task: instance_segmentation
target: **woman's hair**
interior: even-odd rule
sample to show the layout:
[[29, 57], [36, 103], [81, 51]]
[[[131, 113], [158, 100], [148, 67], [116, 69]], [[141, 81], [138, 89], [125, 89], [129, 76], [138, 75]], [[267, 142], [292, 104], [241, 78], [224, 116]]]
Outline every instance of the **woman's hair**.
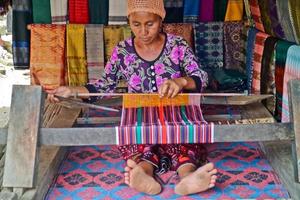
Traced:
[[10, 6], [12, 6], [12, 0], [1, 0], [0, 3], [0, 16], [2, 16], [6, 14], [9, 10]]

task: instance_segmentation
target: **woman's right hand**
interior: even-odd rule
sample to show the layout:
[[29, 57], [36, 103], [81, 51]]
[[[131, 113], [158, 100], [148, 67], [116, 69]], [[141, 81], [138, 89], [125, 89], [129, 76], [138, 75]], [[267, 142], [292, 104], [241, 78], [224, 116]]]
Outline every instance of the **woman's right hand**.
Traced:
[[44, 88], [44, 90], [45, 90], [47, 94], [48, 92], [47, 99], [52, 103], [60, 102], [59, 101], [59, 99], [54, 96], [59, 96], [67, 98], [71, 96], [72, 92], [71, 88], [69, 87], [64, 86], [60, 86], [60, 87], [54, 89], [52, 88]]

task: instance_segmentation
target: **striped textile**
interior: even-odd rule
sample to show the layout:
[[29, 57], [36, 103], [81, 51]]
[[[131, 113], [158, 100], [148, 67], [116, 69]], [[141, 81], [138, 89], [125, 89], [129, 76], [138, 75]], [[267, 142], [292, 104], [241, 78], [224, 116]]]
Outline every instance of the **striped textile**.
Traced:
[[244, 4], [243, 0], [228, 0], [226, 13], [225, 17], [225, 21], [239, 21], [243, 19], [244, 8]]
[[274, 34], [272, 35], [283, 39], [285, 38], [285, 37], [283, 29], [281, 23], [279, 19], [278, 12], [278, 7], [276, 3], [276, 0], [268, 0], [268, 4], [269, 12], [271, 23], [272, 29]]
[[30, 58], [30, 67], [31, 85], [37, 85], [48, 86], [55, 88], [62, 85], [65, 85], [64, 73], [65, 63], [65, 33], [66, 29], [65, 25], [39, 24], [31, 24], [31, 42], [30, 49], [31, 53]]
[[104, 42], [103, 29], [103, 25], [89, 24], [90, 25], [86, 25], [85, 29], [86, 33], [86, 46], [87, 62], [88, 78], [88, 82], [92, 84], [96, 82], [96, 80], [100, 79], [102, 74], [104, 70]]
[[115, 24], [127, 24], [127, 0], [109, 0], [109, 9], [108, 13], [109, 17], [108, 20], [108, 24], [112, 25]]
[[68, 85], [71, 86], [81, 86], [86, 84], [87, 82], [87, 70], [86, 65], [85, 44], [85, 29], [84, 25], [74, 24], [68, 24], [67, 27], [67, 65]]
[[225, 19], [226, 12], [227, 10], [227, 6], [228, 0], [217, 0], [219, 1], [214, 1], [214, 12], [213, 10], [214, 16], [214, 20], [212, 21], [224, 21]]
[[271, 23], [271, 21], [270, 17], [271, 17], [269, 13], [269, 9], [270, 5], [269, 4], [269, 0], [258, 0], [259, 7], [261, 15], [261, 18], [264, 26], [265, 32], [266, 33], [270, 35], [274, 35]]
[[163, 24], [163, 31], [167, 33], [180, 36], [184, 38], [192, 49], [194, 49], [194, 35], [193, 28], [192, 24], [188, 23], [174, 23], [170, 24]]
[[15, 69], [28, 69], [29, 67], [29, 51], [30, 32], [27, 28], [27, 25], [32, 23], [32, 10], [31, 1], [29, 0], [14, 0], [13, 3], [13, 13], [12, 18], [13, 16], [12, 37], [13, 62]]
[[245, 12], [247, 19], [248, 22], [250, 26], [254, 26], [254, 22], [253, 21], [251, 12], [250, 5], [248, 0], [244, 0], [244, 4]]
[[67, 15], [68, 5], [68, 1], [66, 0], [50, 0], [51, 12], [52, 24], [65, 24], [67, 23], [68, 13]]
[[254, 20], [255, 26], [259, 31], [264, 32], [265, 32], [264, 26], [262, 21], [261, 14], [258, 2], [260, 0], [249, 0], [250, 8], [253, 20]]
[[79, 24], [88, 24], [89, 22], [89, 11], [88, 0], [69, 0], [69, 21], [70, 23]]
[[183, 10], [183, 22], [188, 23], [195, 23], [199, 22], [199, 15], [200, 1], [202, 0], [196, 0], [192, 1], [184, 1]]
[[281, 120], [282, 114], [282, 104], [283, 86], [284, 78], [287, 55], [288, 50], [293, 43], [288, 42], [280, 40], [277, 42], [276, 49], [275, 68], [275, 75], [276, 95], [276, 102], [275, 115], [274, 117], [279, 121]]
[[33, 18], [33, 23], [40, 23], [51, 24], [52, 20], [51, 19], [51, 14], [50, 1], [48, 0], [32, 0]]
[[254, 52], [252, 64], [253, 66], [253, 72], [251, 93], [254, 94], [260, 94], [261, 76], [262, 57], [263, 55], [265, 40], [271, 36], [265, 33], [259, 32], [256, 35], [255, 39]]
[[289, 0], [289, 12], [292, 24], [294, 35], [295, 38], [297, 43], [299, 44], [300, 42], [300, 1], [298, 0]]
[[119, 145], [142, 144], [171, 144], [194, 143], [212, 143], [214, 138], [213, 133], [213, 123], [208, 124], [203, 118], [200, 106], [192, 105], [186, 106], [177, 106], [153, 107], [123, 108], [120, 126], [116, 128], [117, 141]]
[[300, 60], [299, 56], [300, 50], [300, 46], [294, 45], [288, 49], [287, 55], [286, 64], [284, 75], [283, 88], [282, 107], [282, 116], [281, 121], [284, 122], [290, 122], [290, 118], [288, 92], [288, 82], [291, 80], [296, 79], [300, 79]]
[[109, 4], [109, 0], [100, 0], [102, 1], [96, 0], [89, 0], [89, 5], [90, 23], [93, 24], [102, 24], [107, 25], [108, 23], [108, 16]]
[[204, 23], [194, 24], [195, 49], [195, 53], [202, 66], [208, 68], [214, 68], [223, 67], [223, 26], [224, 22], [211, 22], [209, 23]]
[[164, 0], [164, 6], [166, 11], [166, 15], [164, 21], [166, 23], [182, 23], [183, 21], [183, 17], [184, 9], [183, 0]]
[[199, 21], [202, 22], [212, 22], [214, 19], [214, 0], [204, 0], [200, 1], [200, 6]]

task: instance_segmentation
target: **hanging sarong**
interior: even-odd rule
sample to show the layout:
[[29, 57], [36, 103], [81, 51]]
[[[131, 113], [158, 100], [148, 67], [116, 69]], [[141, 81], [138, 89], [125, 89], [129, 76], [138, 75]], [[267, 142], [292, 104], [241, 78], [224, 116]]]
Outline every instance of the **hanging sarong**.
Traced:
[[202, 0], [195, 0], [193, 1], [184, 1], [183, 21], [186, 23], [198, 23], [199, 21], [199, 15], [200, 1]]
[[226, 13], [225, 17], [225, 21], [239, 21], [243, 19], [244, 5], [244, 4], [243, 0], [228, 0]]
[[127, 22], [127, 0], [109, 0], [109, 15], [108, 24], [112, 25], [115, 24], [126, 24]]
[[53, 25], [31, 24], [31, 43], [30, 47], [31, 51], [30, 60], [30, 65], [31, 85], [40, 85], [55, 88], [62, 85], [65, 85], [64, 75], [65, 61], [65, 31], [66, 29], [64, 25]]
[[69, 0], [69, 21], [70, 23], [79, 24], [88, 24], [89, 22], [89, 11], [88, 0]]
[[52, 23], [55, 24], [65, 24], [67, 23], [67, 19], [68, 1], [66, 0], [50, 0], [51, 12]]
[[166, 11], [166, 15], [164, 21], [166, 23], [182, 23], [183, 21], [183, 14], [184, 10], [183, 6], [183, 0], [164, 0], [164, 6]]
[[262, 21], [261, 14], [258, 2], [260, 0], [249, 0], [250, 8], [253, 20], [254, 20], [255, 26], [259, 31], [264, 32], [265, 32], [264, 26]]
[[199, 21], [202, 22], [212, 22], [214, 19], [214, 0], [204, 0], [200, 1], [200, 6]]
[[228, 0], [216, 0], [218, 1], [214, 1], [214, 12], [213, 10], [214, 16], [214, 21], [225, 21], [225, 17], [226, 13]]
[[276, 0], [268, 0], [268, 4], [269, 12], [268, 14], [270, 15], [271, 25], [274, 35], [272, 35], [283, 39], [285, 38], [284, 32], [282, 27], [281, 22], [279, 19], [278, 14], [278, 9], [276, 4]]
[[294, 0], [289, 0], [289, 11], [290, 17], [295, 39], [296, 39], [296, 41], [299, 45], [300, 39], [300, 1]]
[[109, 0], [89, 0], [89, 5], [90, 23], [93, 24], [102, 24], [107, 25], [108, 23], [108, 16], [109, 4]]
[[51, 14], [50, 1], [48, 0], [32, 0], [33, 18], [33, 23], [40, 23], [51, 24]]
[[273, 33], [272, 24], [271, 26], [271, 21], [269, 13], [269, 8], [270, 6], [268, 0], [258, 0], [259, 7], [261, 15], [261, 18], [264, 26], [265, 32], [266, 33], [270, 35], [274, 35]]
[[84, 25], [71, 24], [67, 24], [67, 66], [68, 72], [67, 70], [68, 80], [69, 86], [81, 86], [86, 85], [87, 81], [86, 55], [85, 54], [85, 29]]

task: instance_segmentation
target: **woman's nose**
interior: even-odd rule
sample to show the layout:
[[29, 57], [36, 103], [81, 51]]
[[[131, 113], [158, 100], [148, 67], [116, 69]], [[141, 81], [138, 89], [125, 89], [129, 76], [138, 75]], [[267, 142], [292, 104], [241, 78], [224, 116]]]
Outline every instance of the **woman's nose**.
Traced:
[[147, 28], [147, 26], [146, 28], [145, 26], [141, 28], [141, 34], [143, 35], [147, 35], [149, 32]]

